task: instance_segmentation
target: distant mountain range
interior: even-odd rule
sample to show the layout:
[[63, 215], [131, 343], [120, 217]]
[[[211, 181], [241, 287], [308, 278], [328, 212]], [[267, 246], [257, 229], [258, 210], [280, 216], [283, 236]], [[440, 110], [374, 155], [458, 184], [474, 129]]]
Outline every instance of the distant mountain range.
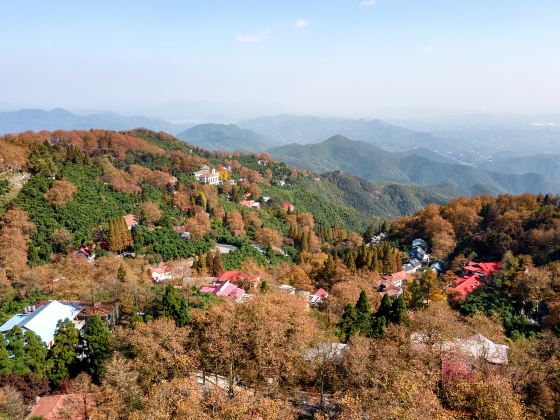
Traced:
[[242, 151], [247, 152], [264, 151], [271, 147], [279, 145], [279, 142], [268, 138], [250, 129], [244, 129], [232, 124], [200, 124], [190, 128], [177, 134], [178, 138], [196, 146], [211, 150]]
[[481, 169], [471, 166], [448, 162], [442, 157], [434, 153], [434, 159], [427, 158], [424, 150], [419, 157], [412, 151], [405, 153], [392, 153], [370, 144], [360, 141], [354, 141], [342, 136], [335, 136], [321, 143], [304, 145], [294, 144], [278, 147], [270, 150], [271, 156], [276, 160], [283, 161], [290, 165], [320, 173], [331, 171], [343, 171], [372, 182], [387, 182], [410, 183], [425, 187], [436, 188], [444, 195], [475, 194], [486, 193], [495, 194], [505, 192], [516, 193], [529, 192], [536, 193], [543, 192], [560, 193], [560, 184], [549, 180], [540, 174], [530, 173], [521, 175], [500, 173]]
[[148, 128], [157, 131], [164, 131], [174, 134], [184, 130], [193, 124], [176, 124], [164, 120], [140, 116], [123, 116], [111, 113], [100, 113], [83, 116], [72, 113], [60, 108], [56, 108], [49, 111], [37, 109], [29, 109], [7, 112], [0, 112], [0, 134], [20, 132], [30, 130], [34, 131], [63, 129], [67, 130], [76, 129], [87, 129], [96, 128], [112, 130], [127, 130], [140, 127]]
[[339, 135], [373, 144], [390, 151], [401, 151], [420, 147], [432, 150], [445, 150], [453, 145], [428, 133], [415, 131], [386, 123], [378, 119], [367, 120], [363, 119], [358, 120], [317, 117], [309, 117], [284, 115], [264, 117], [243, 121], [238, 124], [241, 128], [251, 129], [268, 137], [276, 139], [282, 143], [296, 143], [303, 144], [316, 143], [333, 136]]

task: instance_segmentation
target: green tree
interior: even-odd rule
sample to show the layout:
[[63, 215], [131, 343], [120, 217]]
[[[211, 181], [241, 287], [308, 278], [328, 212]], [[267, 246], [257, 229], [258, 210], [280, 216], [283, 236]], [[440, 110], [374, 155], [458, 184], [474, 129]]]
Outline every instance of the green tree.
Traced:
[[347, 304], [343, 313], [338, 323], [339, 334], [342, 341], [348, 342], [349, 338], [357, 332], [357, 321], [359, 317], [358, 311], [357, 311], [355, 306], [351, 304]]
[[183, 297], [180, 302], [179, 308], [177, 314], [175, 315], [175, 319], [177, 326], [182, 327], [188, 325], [191, 319], [189, 306], [188, 306], [187, 302]]
[[6, 343], [4, 335], [0, 331], [0, 375], [8, 374], [12, 372], [12, 360], [10, 359], [10, 355], [6, 347]]
[[77, 330], [69, 319], [67, 319], [58, 323], [56, 332], [54, 336], [54, 343], [48, 353], [48, 357], [52, 364], [50, 368], [49, 377], [54, 383], [59, 383], [64, 379], [69, 377], [76, 365], [77, 357], [77, 353], [76, 349], [79, 341], [79, 335]]
[[100, 383], [103, 371], [102, 371], [104, 363], [108, 358], [110, 353], [110, 333], [106, 326], [101, 320], [99, 316], [94, 316], [84, 332], [83, 337], [85, 344], [85, 360], [90, 373], [94, 382], [99, 384]]
[[46, 378], [48, 373], [50, 364], [47, 360], [47, 356], [48, 350], [46, 346], [39, 337], [34, 332], [27, 330], [24, 334], [25, 348], [24, 346], [25, 353], [24, 358], [25, 364], [30, 371], [35, 374], [36, 377], [40, 379]]
[[404, 299], [403, 295], [399, 295], [395, 301], [393, 302], [390, 321], [397, 324], [402, 325], [408, 323], [408, 313], [406, 303]]
[[6, 333], [7, 345], [7, 349], [9, 353], [11, 361], [12, 369], [12, 373], [23, 374], [30, 373], [30, 370], [27, 366], [25, 362], [25, 340], [24, 335], [22, 330], [19, 326], [15, 326], [10, 330]]
[[28, 169], [34, 174], [40, 175], [49, 178], [55, 177], [59, 171], [59, 167], [57, 163], [57, 157], [54, 148], [46, 140], [43, 144], [36, 147], [30, 152], [28, 160]]
[[380, 307], [379, 308], [375, 315], [377, 317], [385, 317], [386, 320], [390, 320], [391, 318], [393, 303], [391, 299], [387, 293], [385, 293], [381, 301]]
[[368, 336], [371, 325], [371, 306], [367, 295], [365, 291], [361, 290], [358, 300], [355, 306], [356, 312], [357, 314], [355, 330], [359, 332], [363, 335]]
[[190, 310], [187, 302], [183, 296], [179, 296], [175, 288], [171, 284], [167, 284], [162, 301], [157, 311], [157, 317], [166, 317], [174, 319], [176, 322], [177, 326], [186, 326], [190, 321]]
[[355, 273], [356, 271], [356, 264], [354, 252], [351, 250], [350, 250], [347, 255], [345, 263], [350, 271], [350, 272]]

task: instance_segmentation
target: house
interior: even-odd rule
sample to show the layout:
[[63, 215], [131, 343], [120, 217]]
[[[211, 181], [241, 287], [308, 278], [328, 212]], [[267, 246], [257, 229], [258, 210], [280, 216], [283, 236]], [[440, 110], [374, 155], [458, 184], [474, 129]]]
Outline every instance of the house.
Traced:
[[403, 264], [403, 271], [407, 273], [408, 274], [412, 274], [416, 272], [422, 265], [421, 261], [417, 259], [412, 259], [407, 262]]
[[140, 221], [140, 217], [136, 215], [130, 214], [128, 214], [123, 217], [129, 231], [130, 230], [135, 226], [138, 225]]
[[168, 266], [163, 265], [165, 266], [163, 266], [158, 267], [149, 269], [152, 279], [158, 283], [168, 280], [172, 279], [174, 275], [174, 271]]
[[243, 289], [238, 287], [234, 284], [227, 280], [225, 281], [218, 281], [214, 282], [212, 286], [206, 286], [201, 288], [201, 292], [212, 294], [216, 296], [223, 297], [228, 297], [232, 299], [237, 303], [241, 303], [247, 300], [249, 296]]
[[216, 278], [216, 282], [223, 282], [228, 281], [243, 287], [246, 289], [255, 289], [260, 283], [260, 277], [246, 274], [238, 270], [233, 271], [229, 271], [223, 272]]
[[205, 164], [200, 170], [193, 173], [194, 177], [200, 182], [204, 184], [212, 185], [216, 185], [220, 184], [219, 174], [214, 168], [210, 170]]
[[77, 329], [81, 329], [85, 323], [76, 319], [83, 308], [81, 305], [67, 304], [62, 303], [56, 300], [37, 303], [35, 305], [26, 307], [23, 312], [15, 315], [0, 326], [0, 332], [5, 333], [17, 325], [24, 331], [30, 330], [40, 337], [43, 342], [50, 348], [52, 346], [58, 322], [67, 319], [73, 321]]
[[241, 206], [249, 208], [254, 208], [259, 209], [260, 207], [260, 203], [255, 201], [256, 200], [242, 200], [240, 203]]
[[378, 244], [385, 239], [387, 235], [384, 233], [380, 233], [380, 234], [372, 236], [370, 242], [372, 244]]
[[323, 301], [327, 299], [329, 295], [328, 292], [321, 288], [319, 289], [309, 296], [309, 303], [312, 305], [320, 305]]
[[421, 239], [414, 239], [412, 242], [412, 248], [421, 248], [425, 251], [428, 251], [429, 248], [427, 243], [425, 240]]
[[290, 285], [287, 284], [283, 284], [279, 286], [278, 285], [278, 289], [289, 294], [295, 295], [297, 290], [296, 288]]
[[238, 250], [238, 247], [232, 245], [217, 243], [215, 249], [219, 251], [222, 254], [227, 254], [231, 252], [234, 252]]
[[91, 411], [95, 406], [95, 398], [93, 394], [77, 393], [75, 394], [67, 394], [49, 395], [40, 397], [28, 416], [27, 419], [59, 420], [63, 418], [70, 420], [85, 420], [91, 418]]
[[183, 226], [174, 226], [174, 228], [173, 228], [176, 233], [180, 235], [181, 239], [185, 240], [189, 240], [191, 237], [191, 233], [187, 231], [185, 227]]
[[288, 202], [285, 202], [284, 204], [283, 202], [282, 209], [285, 211], [289, 213], [293, 213], [295, 210], [295, 206], [292, 204]]
[[415, 247], [410, 250], [408, 254], [409, 257], [420, 261], [425, 262], [429, 261], [430, 255], [421, 247]]
[[99, 301], [91, 303], [79, 302], [70, 302], [64, 301], [65, 304], [80, 305], [83, 307], [82, 311], [77, 315], [76, 320], [84, 322], [87, 329], [87, 324], [91, 321], [94, 316], [98, 316], [105, 325], [111, 329], [115, 326], [118, 319], [118, 310], [115, 304], [110, 302], [101, 302]]
[[283, 180], [278, 180], [280, 181], [276, 181], [275, 184], [278, 186], [285, 186], [286, 184], [287, 183]]
[[405, 271], [401, 271], [391, 274], [392, 275], [387, 275], [382, 278], [382, 282], [381, 284], [386, 286], [387, 287], [399, 287], [403, 286], [406, 282], [408, 275]]
[[74, 255], [86, 258], [89, 263], [93, 263], [95, 261], [95, 257], [94, 250], [96, 245], [94, 243], [91, 248], [89, 247], [83, 247], [76, 251]]
[[444, 271], [445, 267], [445, 263], [442, 261], [436, 261], [430, 265], [430, 269], [436, 273], [436, 274], [441, 275]]
[[455, 295], [454, 299], [462, 299], [486, 282], [490, 280], [494, 273], [501, 268], [501, 262], [489, 262], [485, 263], [470, 262], [463, 267], [463, 275], [457, 278], [449, 290]]

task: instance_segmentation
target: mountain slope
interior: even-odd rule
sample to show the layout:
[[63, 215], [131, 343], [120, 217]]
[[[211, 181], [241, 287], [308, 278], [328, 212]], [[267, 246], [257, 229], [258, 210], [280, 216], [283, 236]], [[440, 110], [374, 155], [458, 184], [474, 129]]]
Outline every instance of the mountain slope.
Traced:
[[441, 150], [453, 147], [453, 144], [448, 144], [445, 140], [426, 133], [418, 132], [394, 125], [389, 124], [377, 119], [369, 120], [362, 119], [356, 120], [331, 118], [278, 115], [279, 116], [262, 117], [238, 123], [239, 127], [252, 129], [269, 137], [277, 139], [283, 143], [295, 143], [306, 144], [319, 142], [323, 139], [339, 135], [359, 140], [382, 147], [387, 150], [396, 151], [408, 150], [417, 147], [423, 147], [433, 150]]
[[194, 145], [210, 150], [222, 150], [235, 151], [235, 150], [252, 152], [257, 151], [263, 151], [278, 143], [265, 137], [252, 130], [244, 129], [232, 124], [199, 124], [184, 131], [178, 134], [177, 137]]
[[34, 131], [49, 130], [57, 130], [86, 129], [97, 128], [111, 130], [127, 130], [140, 127], [148, 128], [157, 131], [167, 131], [172, 133], [176, 133], [188, 127], [190, 125], [170, 123], [164, 120], [157, 119], [140, 116], [123, 116], [111, 113], [106, 113], [92, 114], [84, 116], [77, 115], [60, 108], [56, 108], [49, 111], [37, 109], [26, 109], [17, 111], [5, 112], [0, 112], [0, 134], [21, 132], [30, 130]]
[[293, 144], [276, 148], [270, 151], [273, 157], [290, 165], [319, 172], [338, 170], [347, 172], [373, 182], [391, 182], [410, 183], [426, 187], [438, 187], [440, 192], [449, 195], [490, 193], [495, 194], [506, 192], [516, 193], [529, 192], [535, 193], [546, 192], [556, 193], [560, 191], [560, 184], [551, 181], [538, 174], [527, 174], [523, 175], [505, 174], [482, 170], [471, 166], [432, 160], [419, 156], [387, 152], [375, 146], [359, 141], [354, 141], [341, 136], [336, 136], [318, 144], [302, 145]]

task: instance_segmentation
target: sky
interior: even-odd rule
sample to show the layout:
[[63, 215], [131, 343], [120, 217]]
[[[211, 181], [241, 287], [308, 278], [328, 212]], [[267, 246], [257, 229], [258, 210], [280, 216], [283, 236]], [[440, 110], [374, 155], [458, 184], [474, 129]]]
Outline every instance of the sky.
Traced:
[[197, 118], [231, 119], [278, 113], [367, 117], [470, 113], [551, 113], [560, 111], [560, 2], [556, 0], [258, 0], [183, 0], [56, 1], [4, 0], [0, 1], [0, 109], [61, 107], [81, 112], [108, 110], [125, 114], [142, 114], [178, 120]]

